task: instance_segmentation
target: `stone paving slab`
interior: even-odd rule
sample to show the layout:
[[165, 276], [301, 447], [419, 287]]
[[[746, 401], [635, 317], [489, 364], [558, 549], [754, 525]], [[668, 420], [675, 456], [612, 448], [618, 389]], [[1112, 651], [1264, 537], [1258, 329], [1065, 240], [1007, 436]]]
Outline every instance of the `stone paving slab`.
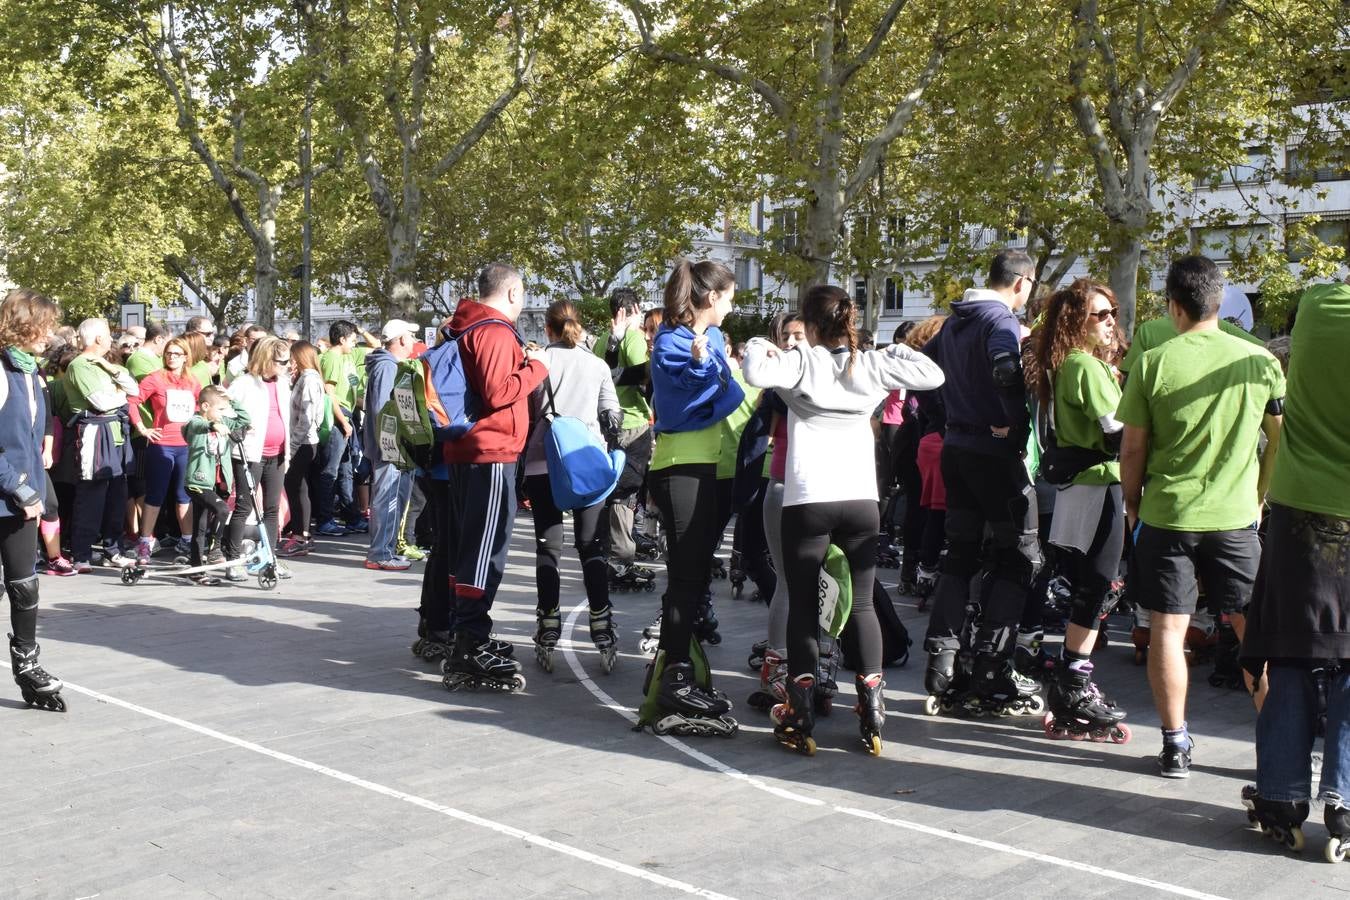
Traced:
[[[281, 760], [69, 689], [66, 716], [25, 710], [15, 690], [0, 686], [0, 745], [8, 777], [0, 809], [0, 897], [354, 897], [504, 895], [526, 897], [679, 896], [680, 892], [601, 865], [607, 860], [726, 896], [1167, 897], [1169, 887], [1227, 897], [1340, 897], [1350, 893], [1350, 867], [1319, 862], [1324, 833], [1315, 807], [1303, 859], [1292, 858], [1247, 828], [1236, 794], [1252, 776], [1252, 709], [1242, 693], [1213, 689], [1195, 672], [1190, 715], [1197, 742], [1195, 775], [1170, 782], [1154, 775], [1159, 738], [1145, 679], [1121, 634], [1098, 657], [1098, 679], [1129, 712], [1136, 738], [1124, 746], [1047, 741], [1038, 718], [970, 720], [922, 715], [922, 656], [887, 674], [888, 722], [882, 759], [860, 753], [847, 684], [833, 715], [818, 724], [819, 754], [810, 760], [779, 749], [763, 716], [739, 704], [742, 732], [733, 739], [686, 739], [683, 744], [756, 781], [731, 776], [630, 725], [596, 700], [559, 651], [551, 676], [532, 662], [533, 560], [529, 519], [520, 517], [497, 612], [498, 635], [515, 643], [530, 685], [524, 695], [447, 693], [434, 667], [411, 656], [419, 573], [367, 573], [359, 538], [321, 540], [317, 554], [294, 562], [296, 577], [267, 594], [251, 584], [204, 589], [161, 584], [120, 585], [112, 572], [42, 582], [44, 662], [70, 683], [283, 755]], [[659, 604], [659, 593], [615, 594], [623, 657], [612, 676], [601, 675], [582, 620], [572, 647], [587, 679], [629, 709], [639, 702], [644, 661], [635, 645]], [[744, 658], [765, 627], [765, 606], [730, 599], [727, 582], [716, 582], [724, 642], [709, 651], [721, 687], [739, 701], [756, 686]], [[400, 800], [390, 790], [594, 854], [584, 859]], [[568, 559], [562, 587], [572, 606], [583, 596], [576, 562]], [[365, 780], [365, 788], [285, 761], [290, 758]], [[919, 635], [925, 618], [899, 597], [902, 619]], [[1105, 868], [1135, 880], [1112, 879], [1083, 867]]]

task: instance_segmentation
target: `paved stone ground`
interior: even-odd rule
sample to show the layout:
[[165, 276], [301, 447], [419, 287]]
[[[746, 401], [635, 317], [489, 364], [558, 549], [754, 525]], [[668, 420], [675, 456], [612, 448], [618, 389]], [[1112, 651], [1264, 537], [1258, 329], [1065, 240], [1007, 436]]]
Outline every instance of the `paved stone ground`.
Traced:
[[[1197, 671], [1190, 704], [1197, 765], [1189, 781], [1166, 781], [1154, 775], [1159, 739], [1144, 677], [1123, 640], [1099, 654], [1098, 678], [1131, 713], [1136, 739], [1124, 746], [1046, 741], [1038, 719], [975, 721], [922, 715], [922, 662], [888, 672], [886, 747], [879, 760], [857, 750], [855, 719], [843, 708], [818, 726], [819, 754], [808, 760], [777, 747], [764, 717], [740, 704], [738, 737], [671, 742], [635, 732], [603, 696], [631, 708], [639, 699], [644, 663], [636, 648], [639, 631], [655, 614], [659, 593], [616, 595], [625, 654], [612, 676], [601, 675], [582, 620], [573, 656], [600, 699], [563, 659], [551, 677], [532, 662], [533, 566], [528, 517], [521, 517], [498, 610], [498, 634], [515, 642], [530, 684], [525, 695], [447, 693], [433, 667], [411, 657], [419, 567], [403, 575], [366, 572], [358, 538], [324, 541], [318, 554], [295, 562], [296, 578], [265, 594], [252, 584], [207, 589], [148, 584], [124, 588], [111, 573], [43, 581], [43, 660], [70, 685], [68, 715], [25, 710], [14, 689], [0, 686], [0, 749], [8, 787], [0, 799], [0, 897], [613, 896], [697, 890], [732, 896], [1116, 896], [1333, 897], [1350, 895], [1350, 867], [1320, 862], [1324, 833], [1315, 807], [1304, 858], [1292, 858], [1248, 828], [1236, 796], [1253, 775], [1252, 710], [1242, 693], [1211, 689]], [[722, 686], [739, 701], [754, 687], [746, 650], [764, 630], [765, 607], [729, 598], [726, 582], [718, 582], [724, 642], [709, 651]], [[580, 578], [573, 560], [563, 583], [568, 597], [581, 599]], [[917, 634], [921, 619], [904, 598], [901, 612]]]

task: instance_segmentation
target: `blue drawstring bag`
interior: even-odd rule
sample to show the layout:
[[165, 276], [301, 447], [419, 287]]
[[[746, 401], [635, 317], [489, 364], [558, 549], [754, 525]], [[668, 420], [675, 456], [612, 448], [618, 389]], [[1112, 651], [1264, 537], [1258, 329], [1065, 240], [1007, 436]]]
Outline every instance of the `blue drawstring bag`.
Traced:
[[544, 440], [551, 492], [556, 507], [560, 510], [571, 510], [591, 507], [604, 501], [613, 491], [624, 469], [626, 459], [623, 449], [608, 451], [603, 443], [581, 419], [557, 414], [550, 380], [545, 379], [549, 410], [545, 417], [549, 430]]

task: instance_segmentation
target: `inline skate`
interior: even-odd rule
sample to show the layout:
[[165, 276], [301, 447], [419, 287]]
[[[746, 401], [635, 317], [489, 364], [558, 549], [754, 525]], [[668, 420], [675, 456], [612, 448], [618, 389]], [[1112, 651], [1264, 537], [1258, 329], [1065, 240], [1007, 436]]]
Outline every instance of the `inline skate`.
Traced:
[[1091, 679], [1090, 671], [1077, 671], [1066, 667], [1059, 670], [1049, 694], [1049, 710], [1044, 719], [1045, 735], [1053, 740], [1063, 740], [1123, 743], [1129, 742], [1132, 733], [1123, 722], [1126, 712], [1107, 699]]
[[[693, 664], [686, 662], [665, 665], [661, 673], [657, 696], [657, 701], [660, 711], [658, 717], [651, 725], [653, 732], [659, 735], [721, 736], [730, 737], [738, 730], [737, 721], [727, 715], [733, 705], [723, 692], [697, 684]], [[648, 679], [653, 670], [649, 666]]]
[[999, 716], [1040, 715], [1046, 711], [1045, 700], [1040, 696], [1037, 682], [1019, 673], [1010, 661], [990, 653], [982, 653], [974, 659], [970, 682], [971, 690], [961, 707], [963, 712], [976, 717]]
[[1324, 854], [1327, 861], [1334, 863], [1344, 861], [1350, 853], [1350, 808], [1329, 800], [1324, 805], [1324, 821], [1329, 837]]
[[632, 564], [627, 565], [608, 563], [609, 589], [614, 592], [637, 591], [644, 591], [651, 592], [655, 590], [655, 572], [648, 567]]
[[[429, 629], [424, 618], [419, 618], [417, 633], [418, 637], [411, 648], [412, 654], [426, 661], [444, 660], [450, 653], [454, 641], [450, 631], [438, 631]], [[514, 645], [490, 636], [485, 645], [494, 653], [501, 656], [514, 657]]]
[[561, 635], [561, 623], [560, 610], [556, 608], [548, 613], [536, 611], [537, 628], [534, 640], [536, 661], [545, 672], [552, 673], [554, 666], [552, 657]]
[[1242, 788], [1241, 797], [1249, 822], [1258, 826], [1262, 833], [1280, 843], [1287, 849], [1299, 854], [1305, 848], [1305, 838], [1301, 826], [1308, 816], [1310, 807], [1308, 801], [1291, 802], [1266, 800], [1259, 795], [1255, 785], [1247, 785]]
[[13, 635], [9, 635], [12, 670], [15, 681], [27, 706], [58, 712], [67, 712], [67, 705], [60, 693], [64, 682], [44, 670], [39, 661], [40, 647], [35, 643], [29, 643], [26, 650]]
[[812, 736], [814, 725], [813, 708], [816, 678], [810, 674], [802, 674], [786, 683], [786, 701], [774, 706], [770, 714], [775, 724], [774, 733], [776, 740], [785, 747], [812, 757], [816, 751], [816, 744]]
[[827, 716], [831, 714], [834, 700], [838, 693], [837, 674], [841, 659], [838, 640], [823, 631], [819, 638], [819, 653], [816, 674], [817, 678], [814, 710], [817, 715]]
[[1016, 669], [1025, 676], [1044, 682], [1047, 675], [1047, 668], [1052, 666], [1043, 648], [1044, 634], [1043, 630], [1018, 630], [1013, 659]]
[[656, 618], [647, 626], [642, 630], [642, 638], [639, 643], [640, 652], [647, 653], [655, 652], [659, 646], [662, 620], [662, 615], [658, 614]]
[[770, 648], [767, 640], [762, 640], [753, 643], [747, 662], [748, 667], [752, 671], [760, 671], [763, 664], [766, 651]]
[[590, 611], [589, 629], [591, 639], [599, 654], [602, 672], [607, 675], [612, 671], [617, 661], [617, 636], [612, 624], [612, 606], [606, 605], [601, 611]]
[[885, 719], [885, 713], [883, 692], [884, 684], [881, 673], [864, 676], [859, 675], [854, 678], [858, 701], [855, 707], [855, 711], [859, 717], [860, 733], [863, 745], [871, 756], [880, 756], [882, 748], [881, 732]]
[[718, 629], [719, 623], [714, 608], [710, 589], [705, 595], [702, 602], [697, 609], [693, 629], [695, 636], [701, 641], [710, 645], [718, 645], [722, 641]]
[[728, 578], [728, 571], [725, 563], [719, 556], [714, 556], [711, 561], [710, 566], [710, 577], [713, 579], [719, 579], [724, 580]]
[[634, 543], [636, 548], [635, 557], [644, 561], [652, 562], [659, 561], [662, 555], [660, 542], [657, 537], [638, 531], [633, 534]]
[[925, 676], [925, 689], [929, 695], [924, 699], [923, 710], [926, 715], [933, 716], [941, 712], [950, 712], [956, 705], [968, 682], [968, 657], [954, 649], [937, 649], [930, 651]]
[[513, 693], [524, 691], [527, 681], [520, 672], [520, 664], [513, 659], [493, 652], [486, 641], [479, 642], [469, 632], [456, 632], [449, 655], [442, 660], [443, 683], [449, 691], [486, 689]]
[[883, 534], [878, 536], [876, 555], [876, 567], [881, 568], [887, 568], [896, 569], [901, 567], [902, 559], [900, 550], [896, 548], [889, 535]]
[[729, 578], [733, 598], [740, 599], [747, 579], [747, 574], [743, 567], [742, 553], [738, 550], [732, 550]]
[[748, 697], [747, 704], [754, 709], [768, 711], [775, 705], [784, 702], [786, 695], [787, 669], [786, 652], [781, 650], [765, 650], [761, 662], [759, 688]]
[[921, 612], [927, 609], [929, 601], [936, 587], [939, 571], [937, 567], [929, 568], [921, 564], [918, 567], [916, 577], [912, 589], [912, 594], [918, 599], [917, 610]]

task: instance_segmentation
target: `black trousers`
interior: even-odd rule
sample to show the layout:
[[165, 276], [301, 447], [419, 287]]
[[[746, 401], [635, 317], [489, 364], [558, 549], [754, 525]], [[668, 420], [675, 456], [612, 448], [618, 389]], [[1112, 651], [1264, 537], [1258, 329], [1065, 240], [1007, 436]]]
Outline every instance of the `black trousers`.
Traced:
[[193, 567], [200, 566], [206, 557], [208, 540], [214, 536], [216, 547], [223, 547], [230, 520], [230, 513], [226, 499], [215, 491], [201, 492], [193, 490], [189, 492], [192, 507], [193, 527], [190, 563]]
[[321, 469], [318, 463], [318, 444], [297, 446], [285, 473], [284, 485], [291, 516], [290, 529], [295, 536], [309, 536], [311, 529], [313, 504], [311, 494], [316, 491]]
[[127, 482], [124, 475], [91, 480], [76, 481], [71, 534], [71, 552], [75, 562], [89, 562], [94, 543], [101, 540], [104, 545], [117, 542], [121, 536], [127, 497]]
[[449, 481], [430, 478], [425, 480], [427, 505], [425, 515], [430, 517], [433, 536], [432, 551], [426, 562], [420, 597], [419, 613], [429, 630], [443, 632], [452, 630], [452, 603], [453, 589], [450, 579], [450, 557], [454, 533]]
[[788, 669], [791, 677], [815, 673], [819, 658], [819, 573], [830, 544], [836, 544], [848, 558], [852, 581], [852, 608], [850, 619], [856, 629], [861, 667], [857, 674], [866, 675], [882, 672], [882, 638], [880, 626], [873, 607], [873, 583], [875, 578], [876, 540], [879, 518], [877, 504], [871, 500], [850, 500], [786, 506], [782, 510], [782, 533], [785, 576], [789, 600], [787, 631]]
[[687, 662], [694, 623], [700, 603], [709, 584], [711, 560], [721, 535], [717, 527], [719, 519], [719, 495], [715, 464], [688, 464], [669, 467], [649, 472], [649, 489], [658, 511], [667, 541], [668, 563], [668, 588], [663, 600], [660, 648], [666, 652], [667, 664]]
[[[29, 650], [35, 644], [38, 602], [38, 578], [35, 572], [35, 566], [38, 543], [38, 519], [25, 519], [20, 516], [0, 517], [0, 567], [3, 571], [4, 588], [9, 600], [13, 644], [21, 650]], [[119, 522], [122, 513], [119, 507]]]
[[[957, 447], [949, 441], [943, 447], [941, 463], [947, 498], [946, 529], [948, 551], [934, 596], [926, 643], [926, 649], [958, 649], [973, 577], [982, 573], [982, 619], [973, 644], [976, 653], [1009, 654], [1028, 590], [1041, 564], [1037, 527], [1037, 506], [1035, 492], [1021, 460], [1015, 456], [992, 456]], [[988, 551], [981, 554], [987, 533]]]
[[[279, 454], [248, 465], [255, 485], [260, 485], [263, 492], [263, 507], [262, 523], [274, 552], [277, 546], [279, 507], [283, 488], [285, 459]], [[239, 557], [243, 533], [247, 520], [253, 511], [255, 500], [254, 492], [249, 491], [243, 463], [236, 459], [233, 463], [236, 501], [225, 539], [224, 551], [227, 558], [232, 559]]]
[[[554, 504], [548, 474], [525, 476], [524, 490], [531, 503], [536, 544], [536, 577], [539, 614], [547, 614], [559, 609], [561, 584], [559, 570], [564, 535], [563, 512]], [[596, 612], [604, 610], [609, 604], [608, 575], [606, 570], [605, 537], [601, 530], [607, 525], [607, 504], [600, 503], [589, 507], [572, 510], [574, 544], [582, 565], [583, 579], [590, 609]]]
[[478, 642], [486, 640], [492, 631], [491, 609], [503, 576], [516, 509], [515, 487], [517, 463], [457, 463], [450, 466], [449, 496], [452, 525], [447, 547], [450, 579], [454, 594], [454, 631], [466, 631]]

